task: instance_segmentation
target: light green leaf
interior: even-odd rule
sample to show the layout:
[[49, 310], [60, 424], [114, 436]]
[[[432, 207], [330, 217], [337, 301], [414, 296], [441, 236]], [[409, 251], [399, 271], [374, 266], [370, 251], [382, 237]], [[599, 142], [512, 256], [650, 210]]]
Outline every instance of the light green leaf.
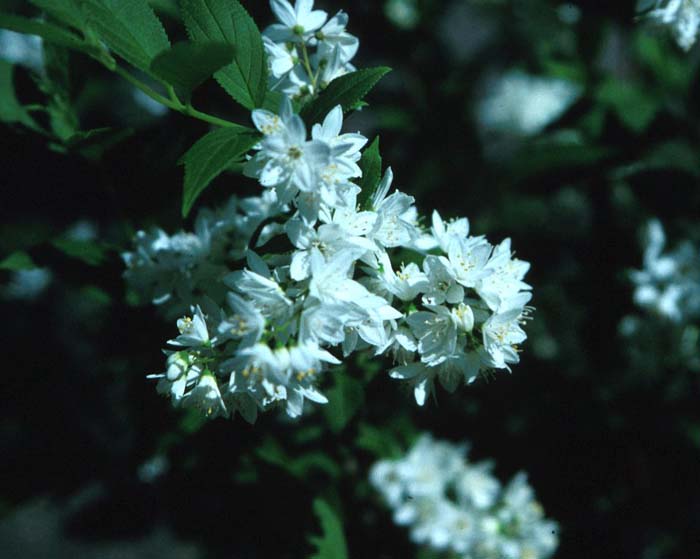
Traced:
[[97, 33], [114, 52], [131, 64], [147, 72], [151, 62], [159, 53], [171, 47], [165, 31], [160, 21], [146, 0], [84, 0], [83, 6], [88, 17], [88, 21]]
[[337, 105], [341, 105], [344, 111], [346, 112], [356, 107], [383, 76], [388, 73], [391, 69], [387, 67], [376, 67], [363, 69], [347, 74], [332, 81], [324, 91], [320, 94], [318, 98], [304, 106], [300, 114], [307, 124], [319, 122]]
[[346, 370], [340, 369], [334, 374], [335, 380], [335, 385], [326, 394], [328, 398], [329, 402], [323, 409], [325, 415], [329, 426], [332, 431], [337, 433], [343, 430], [354, 416], [359, 410], [364, 402], [364, 390], [361, 382], [351, 377]]
[[327, 502], [317, 497], [313, 503], [313, 509], [321, 524], [321, 536], [310, 536], [310, 542], [316, 547], [316, 551], [309, 559], [348, 559], [348, 552], [347, 545], [341, 521], [339, 517]]
[[96, 52], [95, 47], [90, 46], [74, 33], [53, 24], [0, 12], [0, 28], [8, 29], [20, 33], [40, 36], [45, 40], [57, 45], [91, 54]]
[[0, 261], [0, 269], [13, 271], [26, 270], [36, 268], [36, 265], [28, 254], [23, 251], [15, 251]]
[[150, 67], [153, 74], [174, 86], [188, 99], [192, 91], [221, 68], [230, 63], [234, 55], [234, 47], [225, 43], [211, 43], [203, 42], [197, 43], [183, 42], [175, 45], [170, 49], [159, 54], [152, 62]]
[[253, 130], [242, 126], [217, 129], [204, 136], [191, 147], [182, 159], [185, 166], [185, 174], [182, 213], [183, 217], [187, 216], [195, 201], [206, 187], [222, 172], [239, 159], [254, 145], [259, 141], [260, 135]]
[[80, 8], [79, 3], [75, 0], [29, 0], [35, 5], [58, 20], [79, 30], [84, 30], [87, 26], [87, 22], [84, 14]]
[[374, 140], [363, 152], [359, 165], [362, 171], [362, 175], [359, 186], [362, 189], [358, 196], [358, 203], [362, 209], [367, 209], [369, 201], [376, 190], [381, 179], [382, 165], [382, 159], [379, 150], [379, 135]]
[[11, 123], [19, 123], [35, 130], [40, 130], [39, 126], [37, 125], [17, 99], [15, 94], [13, 78], [13, 74], [14, 66], [4, 60], [0, 59], [0, 122]]
[[240, 3], [236, 0], [183, 0], [181, 4], [184, 21], [191, 39], [197, 42], [225, 42], [235, 47], [234, 62], [215, 73], [216, 79], [232, 98], [248, 109], [262, 106], [265, 100], [267, 88], [267, 64], [261, 36], [255, 23]]

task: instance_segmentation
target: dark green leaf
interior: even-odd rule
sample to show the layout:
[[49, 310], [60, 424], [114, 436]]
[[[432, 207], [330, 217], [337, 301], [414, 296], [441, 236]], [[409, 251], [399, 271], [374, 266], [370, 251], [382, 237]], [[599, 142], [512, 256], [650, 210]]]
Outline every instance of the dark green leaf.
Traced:
[[391, 70], [387, 67], [378, 67], [359, 70], [345, 75], [332, 81], [324, 91], [317, 98], [302, 108], [301, 115], [307, 124], [319, 122], [337, 105], [341, 105], [345, 113], [359, 103], [384, 75]]
[[266, 462], [282, 469], [292, 476], [299, 479], [306, 479], [312, 472], [318, 472], [326, 474], [331, 478], [338, 478], [341, 472], [338, 465], [329, 457], [321, 451], [313, 451], [307, 452], [296, 458], [289, 455], [280, 444], [278, 441], [271, 437], [267, 437], [256, 450], [257, 457]]
[[120, 142], [133, 133], [133, 129], [118, 129], [106, 127], [84, 131], [78, 131], [66, 141], [65, 145], [66, 149], [73, 152], [77, 152], [89, 159], [97, 160], [101, 158], [105, 151]]
[[647, 87], [641, 84], [622, 81], [615, 79], [609, 79], [600, 86], [597, 92], [598, 101], [612, 109], [618, 117], [627, 127], [636, 132], [641, 132], [645, 130], [654, 118], [659, 108], [660, 102], [658, 98], [648, 91]]
[[267, 88], [267, 64], [261, 35], [253, 20], [237, 0], [183, 0], [181, 5], [184, 21], [192, 41], [203, 42], [225, 42], [235, 47], [234, 62], [215, 73], [216, 79], [232, 98], [248, 109], [262, 106], [265, 100]]
[[84, 30], [87, 25], [85, 16], [81, 9], [77, 0], [29, 0], [35, 5], [58, 20], [79, 30]]
[[26, 270], [36, 268], [35, 264], [29, 255], [23, 251], [15, 251], [0, 261], [0, 269], [13, 271]]
[[382, 159], [379, 150], [379, 136], [377, 136], [373, 142], [364, 150], [359, 165], [362, 171], [362, 176], [359, 185], [362, 189], [358, 196], [358, 203], [362, 209], [368, 209], [368, 204], [381, 179], [382, 165]]
[[327, 393], [329, 402], [323, 409], [328, 423], [331, 430], [336, 433], [342, 431], [361, 407], [364, 401], [364, 390], [361, 382], [349, 376], [346, 370], [340, 369], [335, 374], [335, 385]]
[[185, 175], [182, 211], [183, 217], [187, 215], [198, 197], [214, 178], [243, 156], [258, 141], [260, 136], [252, 129], [238, 126], [234, 127], [217, 129], [204, 136], [191, 147], [182, 159], [185, 166]]
[[41, 130], [38, 126], [19, 102], [16, 97], [14, 88], [13, 75], [14, 66], [0, 58], [0, 122], [13, 123], [19, 123], [35, 130]]
[[151, 64], [151, 70], [153, 74], [174, 86], [188, 99], [192, 91], [221, 68], [232, 61], [235, 49], [230, 45], [225, 43], [207, 43], [203, 42], [197, 43], [183, 42], [175, 45], [170, 49], [158, 55]]
[[168, 38], [160, 21], [146, 0], [84, 0], [84, 7], [89, 22], [96, 32], [114, 52], [131, 64], [147, 72], [151, 62], [159, 53], [171, 47]]
[[0, 27], [21, 33], [40, 36], [45, 40], [57, 45], [91, 54], [96, 52], [95, 47], [90, 46], [74, 33], [53, 24], [26, 18], [12, 14], [0, 13]]
[[68, 256], [82, 261], [91, 266], [99, 266], [103, 261], [105, 257], [105, 253], [104, 248], [92, 241], [85, 241], [66, 238], [58, 238], [51, 242], [53, 246]]
[[321, 526], [321, 536], [311, 536], [310, 541], [316, 548], [316, 552], [309, 559], [348, 559], [348, 551], [341, 521], [338, 516], [328, 503], [318, 498], [314, 500], [313, 507], [314, 512], [319, 519]]

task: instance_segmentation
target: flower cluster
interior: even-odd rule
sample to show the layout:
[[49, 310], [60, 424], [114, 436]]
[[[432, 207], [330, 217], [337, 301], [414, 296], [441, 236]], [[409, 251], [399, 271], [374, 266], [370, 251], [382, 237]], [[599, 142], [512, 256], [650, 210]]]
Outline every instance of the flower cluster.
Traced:
[[634, 300], [639, 306], [660, 316], [677, 323], [682, 323], [700, 317], [700, 251], [689, 241], [682, 242], [673, 252], [663, 253], [666, 243], [666, 237], [661, 223], [657, 220], [651, 220], [647, 228], [643, 270], [633, 271], [630, 276], [635, 286]]
[[[169, 341], [167, 371], [159, 376], [159, 390], [170, 395], [175, 404], [198, 407], [208, 415], [231, 415], [237, 411], [252, 422], [258, 411], [281, 405], [292, 418], [301, 415], [304, 401], [327, 402], [317, 388], [324, 369], [359, 349], [393, 358], [391, 377], [407, 381], [413, 387], [416, 400], [422, 406], [438, 380], [449, 392], [493, 369], [506, 369], [519, 361], [518, 346], [527, 338], [522, 326], [529, 313], [530, 287], [523, 280], [530, 264], [512, 257], [510, 238], [493, 247], [483, 236], [470, 236], [467, 218], [446, 222], [434, 211], [430, 228], [422, 226], [412, 197], [397, 190], [391, 192], [393, 177], [391, 168], [364, 193], [360, 187], [362, 150], [368, 140], [359, 133], [343, 133], [343, 111], [339, 105], [309, 129], [285, 95], [278, 112], [254, 109], [251, 120], [262, 135], [243, 171], [265, 188], [262, 197], [232, 203], [220, 213], [203, 212], [195, 224], [195, 233], [180, 233], [171, 237], [160, 231], [138, 234], [134, 251], [125, 255], [130, 285], [152, 301], [190, 309], [189, 315], [177, 321], [180, 335]], [[297, 25], [308, 31], [326, 21], [308, 2], [297, 2]], [[286, 2], [272, 0], [272, 7], [281, 14]]]
[[313, 9], [313, 0], [296, 0], [294, 7], [286, 0], [271, 0], [270, 5], [278, 21], [264, 30], [263, 39], [269, 62], [270, 73], [274, 81], [272, 89], [283, 93], [292, 98], [303, 98], [313, 96], [328, 85], [331, 81], [356, 69], [350, 63], [359, 48], [359, 40], [345, 31], [348, 21], [348, 15], [341, 10], [329, 20], [326, 11]]
[[370, 471], [370, 481], [393, 511], [393, 519], [398, 525], [409, 526], [412, 541], [439, 551], [450, 551], [457, 557], [468, 559], [545, 559], [553, 554], [558, 544], [556, 523], [544, 518], [543, 509], [536, 500], [524, 473], [519, 473], [504, 487], [492, 473], [491, 462], [471, 463], [465, 459], [469, 447], [435, 440], [425, 433], [408, 454], [399, 460], [377, 462]]
[[700, 0], [657, 0], [655, 7], [648, 13], [648, 17], [652, 20], [671, 29], [676, 40], [679, 46], [687, 51], [695, 44], [700, 26]]

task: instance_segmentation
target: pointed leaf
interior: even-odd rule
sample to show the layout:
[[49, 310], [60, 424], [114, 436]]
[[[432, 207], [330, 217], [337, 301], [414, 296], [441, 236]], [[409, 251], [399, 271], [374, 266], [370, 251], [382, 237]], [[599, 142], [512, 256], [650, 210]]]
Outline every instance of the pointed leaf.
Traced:
[[71, 49], [81, 51], [90, 54], [96, 51], [95, 47], [90, 46], [75, 34], [54, 24], [44, 22], [10, 14], [0, 12], [0, 28], [8, 29], [17, 32], [26, 34], [39, 36], [48, 42]]
[[234, 47], [224, 43], [211, 43], [205, 42], [197, 43], [183, 42], [175, 45], [170, 49], [158, 55], [151, 64], [151, 73], [176, 87], [188, 100], [192, 91], [221, 68], [230, 63], [234, 55]]
[[358, 196], [358, 203], [361, 208], [366, 208], [368, 203], [375, 191], [381, 179], [382, 167], [382, 159], [379, 150], [379, 136], [377, 136], [373, 142], [364, 150], [359, 165], [362, 171], [362, 175], [359, 185], [362, 189]]
[[261, 36], [255, 23], [240, 3], [236, 0], [183, 0], [181, 5], [184, 21], [191, 39], [197, 42], [225, 42], [235, 47], [234, 62], [215, 73], [216, 79], [232, 98], [248, 109], [262, 106], [265, 100], [267, 88], [267, 64]]
[[32, 4], [43, 10], [61, 22], [71, 26], [79, 30], [84, 30], [87, 26], [87, 21], [84, 14], [81, 9], [77, 0], [30, 0]]
[[147, 72], [151, 62], [159, 53], [171, 47], [168, 38], [160, 21], [146, 0], [84, 0], [84, 9], [88, 17], [88, 21], [97, 33], [114, 52], [131, 64]]
[[258, 142], [260, 137], [258, 133], [251, 129], [239, 126], [214, 130], [197, 141], [183, 157], [182, 160], [185, 166], [185, 174], [182, 213], [183, 217], [187, 216], [195, 201], [212, 180], [238, 160]]
[[0, 261], [0, 269], [14, 271], [34, 269], [36, 265], [30, 256], [25, 251], [15, 251]]
[[383, 76], [391, 70], [387, 66], [363, 69], [347, 74], [332, 81], [319, 97], [305, 106], [300, 113], [305, 122], [309, 124], [320, 122], [336, 105], [340, 104], [346, 112], [356, 107]]
[[348, 559], [348, 552], [347, 545], [341, 521], [338, 516], [328, 503], [319, 498], [314, 500], [313, 507], [314, 512], [320, 521], [322, 534], [319, 536], [312, 536], [309, 541], [316, 547], [316, 551], [309, 559]]

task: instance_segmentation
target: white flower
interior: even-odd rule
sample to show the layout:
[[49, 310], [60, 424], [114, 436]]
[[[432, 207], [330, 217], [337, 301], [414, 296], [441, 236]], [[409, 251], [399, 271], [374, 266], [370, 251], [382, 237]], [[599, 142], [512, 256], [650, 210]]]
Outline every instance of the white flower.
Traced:
[[207, 346], [215, 343], [216, 339], [210, 340], [205, 317], [200, 307], [196, 306], [193, 310], [193, 317], [185, 316], [177, 320], [177, 326], [180, 334], [177, 338], [170, 340], [170, 344], [178, 346], [194, 347]]
[[286, 44], [280, 44], [276, 43], [266, 36], [263, 36], [263, 42], [272, 74], [276, 78], [281, 78], [290, 72], [296, 65], [298, 61], [295, 50], [290, 50]]
[[492, 275], [490, 270], [485, 269], [492, 251], [491, 245], [482, 237], [471, 237], [461, 239], [455, 238], [451, 240], [448, 249], [448, 258], [456, 281], [465, 287], [473, 288], [484, 278]]
[[330, 164], [331, 149], [329, 145], [319, 140], [307, 141], [305, 123], [293, 110], [290, 100], [284, 95], [278, 115], [263, 109], [253, 110], [252, 118], [256, 128], [265, 135], [260, 143], [258, 154], [249, 161], [244, 170], [247, 176], [257, 177], [263, 187], [275, 187], [281, 203], [288, 203], [296, 194], [298, 190], [309, 192], [317, 190], [319, 172]]
[[347, 14], [341, 10], [326, 22], [316, 35], [321, 47], [338, 48], [342, 56], [341, 57], [344, 62], [350, 61], [357, 53], [359, 46], [359, 39], [351, 34], [347, 33], [346, 29], [349, 19]]
[[451, 556], [484, 559], [548, 559], [554, 552], [558, 544], [556, 523], [544, 518], [543, 508], [537, 502], [524, 474], [518, 474], [504, 489], [492, 473], [490, 463], [473, 464], [466, 460], [466, 446], [433, 440], [429, 435], [423, 435], [406, 455], [397, 460], [382, 460], [372, 466], [369, 476], [370, 483], [382, 496], [393, 512], [394, 523], [408, 527], [412, 541]]
[[423, 298], [425, 303], [439, 305], [444, 303], [455, 304], [461, 303], [464, 299], [465, 293], [463, 286], [457, 283], [454, 270], [447, 259], [433, 255], [430, 255], [425, 258], [423, 266], [425, 274], [430, 282]]
[[[502, 243], [495, 247], [486, 266], [487, 273], [476, 286], [476, 291], [486, 302], [491, 309], [495, 311], [504, 308], [510, 300], [519, 295], [521, 291], [531, 290], [531, 286], [525, 283], [523, 279], [530, 267], [529, 263], [521, 260], [512, 258], [511, 245], [510, 239], [505, 239]], [[524, 299], [529, 300], [529, 295], [521, 295]]]
[[228, 416], [228, 411], [221, 396], [216, 378], [210, 373], [205, 373], [200, 376], [196, 385], [182, 400], [182, 405], [186, 407], [194, 407], [202, 411], [207, 417]]
[[438, 246], [447, 254], [450, 246], [454, 240], [462, 241], [467, 239], [469, 232], [469, 222], [467, 218], [462, 218], [450, 221], [446, 225], [439, 214], [436, 209], [432, 215], [432, 225], [431, 232], [436, 241]]
[[663, 25], [671, 27], [676, 40], [680, 47], [687, 51], [693, 46], [696, 40], [700, 26], [700, 0], [657, 0], [655, 8], [648, 13], [648, 17]]
[[407, 216], [414, 202], [414, 198], [398, 191], [388, 196], [387, 195], [393, 180], [393, 172], [389, 166], [371, 200], [372, 210], [376, 212], [378, 216], [377, 223], [371, 235], [382, 247], [396, 247], [409, 244], [417, 235], [416, 227]]
[[386, 290], [403, 301], [413, 301], [419, 294], [428, 290], [429, 286], [428, 278], [418, 267], [415, 263], [411, 263], [401, 266], [397, 273], [393, 272], [391, 261], [387, 253], [382, 251], [379, 258], [380, 266], [379, 277]]
[[457, 328], [449, 309], [440, 305], [427, 305], [431, 312], [420, 311], [410, 314], [406, 319], [413, 333], [418, 341], [418, 350], [421, 356], [421, 361], [431, 366], [437, 365], [448, 359], [456, 351], [457, 333]]
[[232, 338], [241, 340], [241, 347], [247, 347], [253, 345], [259, 341], [265, 327], [265, 320], [262, 314], [252, 303], [233, 293], [229, 292], [227, 295], [227, 301], [234, 314], [230, 315], [218, 325], [219, 339]]
[[527, 337], [520, 325], [523, 309], [517, 307], [493, 315], [485, 322], [482, 328], [484, 346], [491, 359], [493, 368], [508, 368], [508, 364], [519, 362], [517, 345], [523, 342]]
[[327, 12], [320, 10], [313, 10], [313, 0], [296, 0], [294, 7], [286, 0], [270, 0], [270, 7], [280, 23], [274, 24], [265, 29], [264, 34], [276, 42], [303, 42], [312, 37], [314, 33], [322, 27], [327, 19]]

